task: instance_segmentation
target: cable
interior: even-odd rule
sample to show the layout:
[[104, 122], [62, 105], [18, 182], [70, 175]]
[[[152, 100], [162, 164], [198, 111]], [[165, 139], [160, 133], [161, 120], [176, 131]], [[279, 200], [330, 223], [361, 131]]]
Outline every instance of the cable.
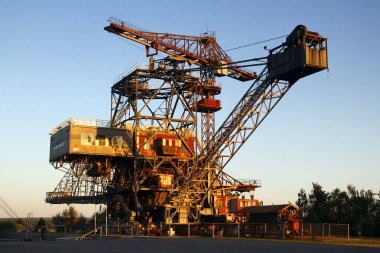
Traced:
[[0, 202], [0, 207], [10, 218], [15, 219], [13, 215], [8, 211], [6, 207], [4, 207]]
[[118, 35], [116, 38], [121, 41], [138, 49], [145, 52], [145, 48], [144, 50], [143, 48], [139, 46], [134, 43], [132, 43], [124, 39], [119, 37]]
[[[118, 36], [117, 35], [117, 39], [123, 42], [136, 48], [140, 50], [141, 51], [146, 52], [146, 50], [139, 45], [138, 45], [123, 38], [121, 38]], [[160, 52], [158, 52], [158, 56], [162, 57], [166, 56], [164, 55]]]
[[18, 216], [15, 212], [7, 203], [0, 195], [0, 204], [1, 204], [6, 208], [7, 208], [8, 211], [12, 213], [15, 218], [18, 218]]
[[285, 35], [277, 37], [274, 38], [261, 41], [245, 45], [233, 48], [226, 50], [224, 50], [225, 52], [234, 50], [242, 48], [251, 46], [266, 42], [282, 38], [287, 36], [288, 35]]

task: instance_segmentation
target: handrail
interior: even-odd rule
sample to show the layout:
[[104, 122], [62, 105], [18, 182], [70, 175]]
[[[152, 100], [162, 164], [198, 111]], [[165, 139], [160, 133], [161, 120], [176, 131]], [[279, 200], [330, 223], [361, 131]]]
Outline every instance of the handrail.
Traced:
[[113, 84], [115, 84], [122, 80], [123, 78], [127, 76], [133, 72], [138, 69], [146, 69], [145, 64], [141, 63], [137, 63], [132, 66], [116, 77], [115, 78], [113, 81]]
[[[98, 228], [104, 228], [104, 229], [106, 232], [106, 236], [108, 236], [108, 229], [111, 228], [116, 228], [118, 230], [121, 228], [126, 228], [128, 229], [129, 227], [130, 234], [130, 238], [134, 237], [133, 236], [133, 233], [136, 232], [136, 237], [139, 230], [138, 229], [134, 230], [134, 226], [130, 224], [128, 224], [110, 225], [111, 224], [105, 225], [106, 224], [102, 225]], [[118, 231], [117, 233], [119, 233]]]
[[237, 179], [238, 181], [244, 185], [252, 185], [261, 186], [261, 180], [251, 179]]
[[130, 28], [134, 30], [146, 32], [148, 32], [147, 30], [132, 24], [127, 22], [126, 21], [116, 17], [112, 16], [106, 21], [110, 22], [111, 25], [112, 23], [123, 27]]
[[68, 191], [61, 191], [59, 192], [46, 192], [46, 197], [47, 199], [58, 198], [64, 198], [64, 197], [68, 198], [73, 196], [73, 193]]
[[71, 117], [62, 122], [56, 127], [53, 129], [52, 130], [50, 134], [53, 135], [63, 128], [70, 125], [86, 126], [103, 127], [110, 127], [110, 121], [106, 120], [93, 119], [77, 118]]
[[102, 232], [102, 226], [99, 227], [81, 236], [81, 240], [82, 240], [87, 236], [93, 233], [94, 233], [96, 234], [99, 229], [100, 231], [99, 237], [101, 240]]

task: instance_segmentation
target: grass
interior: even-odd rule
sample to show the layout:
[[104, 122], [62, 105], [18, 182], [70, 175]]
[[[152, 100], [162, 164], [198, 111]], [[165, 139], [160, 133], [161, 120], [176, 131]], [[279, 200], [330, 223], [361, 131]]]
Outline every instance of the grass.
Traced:
[[[368, 237], [351, 237], [349, 241], [345, 238], [332, 238], [326, 239], [318, 238], [314, 240], [310, 239], [298, 239], [300, 238], [286, 239], [285, 241], [289, 242], [302, 243], [310, 243], [327, 244], [340, 245], [355, 246], [376, 247], [380, 247], [380, 238]], [[278, 241], [282, 241], [280, 240], [275, 240]]]

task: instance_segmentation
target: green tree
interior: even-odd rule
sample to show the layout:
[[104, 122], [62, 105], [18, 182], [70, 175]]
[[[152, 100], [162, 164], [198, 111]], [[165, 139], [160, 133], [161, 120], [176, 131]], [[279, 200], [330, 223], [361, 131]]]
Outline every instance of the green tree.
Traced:
[[0, 221], [0, 234], [3, 233], [15, 232], [16, 230], [16, 224], [11, 220], [2, 220], [4, 221]]
[[79, 215], [77, 211], [74, 207], [71, 206], [67, 209], [65, 209], [61, 212], [63, 213], [57, 213], [56, 215], [52, 217], [52, 221], [54, 225], [65, 225], [68, 231], [72, 232], [77, 230], [77, 226], [79, 221]]
[[78, 221], [76, 225], [76, 229], [77, 231], [81, 231], [83, 233], [89, 230], [89, 224], [87, 219], [81, 214], [80, 213], [80, 217], [79, 215]]
[[64, 218], [65, 218], [65, 224], [69, 229], [70, 227], [70, 231], [72, 231], [75, 229], [79, 219], [79, 215], [77, 211], [76, 211], [74, 207], [70, 206], [69, 209], [65, 209], [62, 213]]
[[303, 217], [309, 216], [308, 215], [309, 207], [308, 198], [305, 190], [301, 189], [299, 194], [298, 192], [298, 198], [296, 202], [295, 202], [297, 206], [299, 206], [302, 212]]
[[350, 219], [349, 207], [350, 201], [346, 191], [345, 192], [339, 191], [341, 190], [337, 188], [331, 192], [330, 197], [330, 216], [331, 222], [338, 223], [349, 223]]
[[[65, 220], [61, 213], [57, 213], [56, 215], [52, 217], [52, 223], [57, 226], [58, 224], [58, 226], [63, 225], [65, 225]], [[64, 228], [60, 227], [57, 227], [57, 230], [60, 231], [64, 231]]]
[[358, 190], [352, 185], [347, 185], [347, 191], [342, 191], [337, 188], [330, 193], [323, 190], [322, 186], [317, 183], [314, 183], [310, 194], [306, 194], [305, 190], [301, 189], [296, 204], [299, 205], [303, 212], [305, 222], [330, 223], [339, 223], [350, 224], [351, 235], [380, 236], [380, 201], [374, 198], [374, 195], [372, 191]]
[[308, 203], [310, 204], [307, 217], [309, 222], [330, 222], [329, 215], [329, 208], [330, 210], [329, 201], [330, 197], [329, 194], [324, 191], [322, 187], [317, 183], [312, 183], [313, 187], [311, 191], [311, 194], [309, 194], [309, 198]]
[[374, 209], [373, 213], [374, 219], [374, 227], [373, 235], [378, 236], [380, 236], [380, 201], [378, 200], [377, 200], [374, 205]]

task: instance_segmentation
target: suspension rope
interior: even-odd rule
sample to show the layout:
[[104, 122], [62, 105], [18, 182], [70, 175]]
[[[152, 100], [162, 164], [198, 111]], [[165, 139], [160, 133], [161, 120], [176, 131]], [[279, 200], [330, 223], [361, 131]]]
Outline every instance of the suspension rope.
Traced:
[[225, 52], [235, 50], [242, 48], [251, 46], [266, 42], [282, 38], [287, 37], [287, 35], [283, 35], [283, 36], [276, 37], [274, 38], [261, 41], [245, 45], [233, 48], [226, 50], [224, 50]]
[[0, 206], [3, 210], [4, 211], [12, 218], [18, 218], [18, 216], [14, 210], [10, 207], [4, 199], [0, 196]]

